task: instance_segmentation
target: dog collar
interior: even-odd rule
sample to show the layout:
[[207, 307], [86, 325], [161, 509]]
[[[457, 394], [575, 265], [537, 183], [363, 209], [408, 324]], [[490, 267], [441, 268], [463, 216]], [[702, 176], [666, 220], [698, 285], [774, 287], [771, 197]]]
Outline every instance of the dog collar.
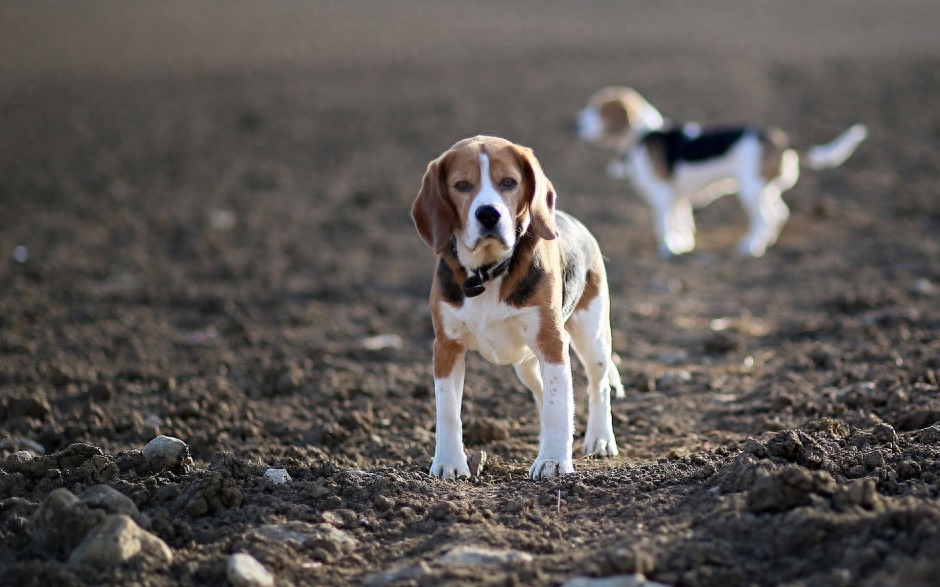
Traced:
[[[461, 284], [461, 289], [464, 295], [469, 298], [478, 296], [485, 291], [484, 283], [498, 277], [507, 271], [513, 258], [511, 254], [510, 256], [497, 263], [483, 266], [471, 271], [461, 266], [463, 270], [471, 275]], [[451, 244], [452, 253], [455, 259], [459, 258], [457, 253], [456, 242], [456, 238], [453, 238]]]
[[474, 271], [470, 272], [472, 274], [461, 285], [461, 289], [466, 297], [475, 297], [481, 294], [485, 291], [484, 283], [496, 278], [505, 272], [509, 266], [512, 258], [511, 256], [495, 264], [481, 267]]

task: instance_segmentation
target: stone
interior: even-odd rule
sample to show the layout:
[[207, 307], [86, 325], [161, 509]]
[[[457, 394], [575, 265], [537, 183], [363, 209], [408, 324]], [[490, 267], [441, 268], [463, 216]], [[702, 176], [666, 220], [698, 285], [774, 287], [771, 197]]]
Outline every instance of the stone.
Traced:
[[492, 549], [476, 546], [457, 546], [438, 559], [438, 563], [447, 564], [470, 565], [492, 565], [528, 563], [532, 561], [533, 557], [527, 553], [515, 551]]
[[31, 518], [27, 527], [27, 533], [35, 544], [56, 558], [63, 559], [80, 543], [104, 515], [103, 512], [91, 512], [80, 502], [79, 498], [66, 489], [60, 488], [52, 491], [46, 498]]
[[272, 573], [265, 568], [262, 564], [249, 554], [241, 553], [237, 553], [230, 556], [227, 565], [227, 576], [230, 583], [235, 587], [273, 587], [275, 582]]
[[175, 468], [179, 466], [192, 464], [189, 448], [182, 440], [171, 436], [160, 435], [148, 443], [142, 450], [154, 472]]
[[123, 514], [131, 517], [135, 519], [139, 518], [140, 513], [133, 500], [108, 485], [100, 484], [87, 488], [79, 498], [80, 502], [84, 504], [90, 508], [103, 510], [111, 514]]
[[353, 549], [357, 544], [357, 540], [349, 534], [326, 523], [314, 524], [298, 521], [281, 524], [271, 524], [258, 527], [248, 533], [248, 537], [268, 541], [296, 544], [305, 548], [322, 548], [329, 552], [341, 552]]
[[107, 568], [119, 566], [140, 555], [155, 558], [159, 563], [168, 564], [173, 560], [173, 552], [161, 539], [140, 528], [128, 515], [107, 515], [101, 523], [92, 530], [71, 554], [68, 561], [70, 566], [90, 566], [98, 568]]
[[417, 583], [420, 579], [429, 577], [432, 573], [431, 569], [424, 561], [419, 561], [415, 563], [394, 568], [389, 570], [373, 573], [365, 577], [362, 584], [363, 587], [382, 587], [394, 583], [407, 581]]
[[577, 577], [570, 579], [561, 586], [563, 587], [668, 587], [667, 585], [657, 582], [650, 581], [643, 575], [638, 573], [629, 575], [618, 575], [600, 578], [586, 577]]
[[264, 477], [272, 481], [274, 484], [279, 485], [293, 481], [291, 477], [286, 469], [269, 468], [264, 472]]

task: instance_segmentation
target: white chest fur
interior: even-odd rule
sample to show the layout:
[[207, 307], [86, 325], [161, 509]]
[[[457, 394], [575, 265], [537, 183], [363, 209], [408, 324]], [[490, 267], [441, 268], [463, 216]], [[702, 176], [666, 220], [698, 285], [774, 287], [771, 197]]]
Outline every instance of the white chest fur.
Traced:
[[501, 278], [487, 284], [484, 293], [477, 297], [465, 299], [462, 306], [456, 307], [441, 301], [440, 314], [445, 332], [447, 336], [462, 343], [470, 350], [475, 350], [488, 361], [498, 364], [515, 364], [534, 356], [531, 347], [537, 335], [539, 324], [538, 310], [534, 307], [515, 308], [500, 301], [498, 296]]

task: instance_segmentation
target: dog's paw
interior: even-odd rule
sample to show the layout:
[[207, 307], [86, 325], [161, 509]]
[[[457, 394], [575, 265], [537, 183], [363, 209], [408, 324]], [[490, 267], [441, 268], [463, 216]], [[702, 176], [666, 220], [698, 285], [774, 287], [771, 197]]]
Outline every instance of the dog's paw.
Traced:
[[564, 475], [574, 473], [574, 468], [573, 463], [570, 459], [566, 460], [543, 459], [539, 456], [530, 468], [529, 475], [532, 480], [550, 479]]
[[768, 244], [766, 240], [755, 238], [746, 238], [737, 244], [737, 250], [739, 254], [745, 255], [757, 258], [761, 257], [765, 254]]
[[444, 479], [453, 480], [460, 477], [469, 478], [471, 477], [469, 466], [465, 457], [462, 461], [458, 459], [448, 460], [435, 458], [428, 473], [432, 476], [440, 477]]
[[611, 433], [608, 437], [590, 438], [586, 437], [583, 446], [583, 455], [588, 456], [600, 457], [604, 458], [617, 456], [619, 452], [615, 439]]

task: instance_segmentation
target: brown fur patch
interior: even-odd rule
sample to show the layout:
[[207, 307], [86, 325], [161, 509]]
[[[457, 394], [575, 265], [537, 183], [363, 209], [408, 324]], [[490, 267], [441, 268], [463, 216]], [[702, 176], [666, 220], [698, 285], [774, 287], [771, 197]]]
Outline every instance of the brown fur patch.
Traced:
[[615, 134], [626, 132], [630, 125], [630, 119], [626, 104], [621, 99], [609, 101], [602, 103], [598, 109], [598, 113], [604, 124], [605, 132]]
[[575, 311], [582, 311], [587, 309], [593, 300], [600, 296], [603, 283], [603, 278], [594, 267], [588, 271], [584, 290], [581, 297], [578, 301], [575, 307]]
[[764, 179], [769, 181], [775, 179], [780, 175], [782, 167], [782, 158], [784, 153], [789, 147], [789, 138], [782, 130], [774, 128], [770, 128], [761, 133], [759, 138], [761, 147], [761, 165], [760, 174]]

